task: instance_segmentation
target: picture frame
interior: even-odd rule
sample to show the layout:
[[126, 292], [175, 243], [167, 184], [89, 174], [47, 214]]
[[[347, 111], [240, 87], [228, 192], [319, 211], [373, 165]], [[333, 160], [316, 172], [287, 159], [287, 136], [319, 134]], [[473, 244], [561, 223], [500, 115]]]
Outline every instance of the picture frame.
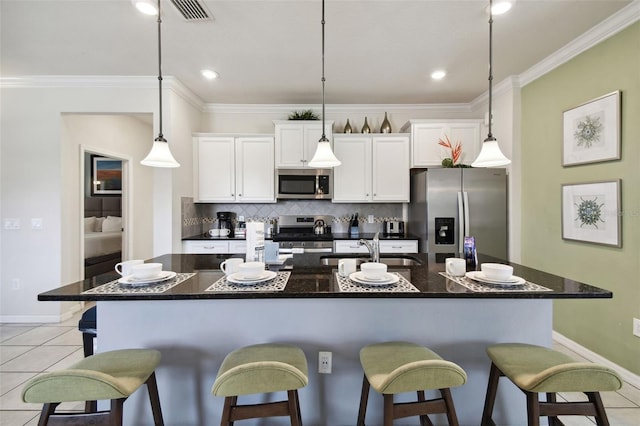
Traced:
[[622, 248], [621, 231], [621, 180], [616, 180], [588, 183], [562, 184], [562, 238], [566, 240], [572, 240]]
[[563, 146], [562, 163], [563, 167], [614, 160], [620, 160], [620, 118], [621, 94], [619, 90], [591, 100], [583, 104], [563, 112]]
[[98, 156], [92, 156], [92, 176], [91, 190], [92, 195], [122, 195], [122, 160]]

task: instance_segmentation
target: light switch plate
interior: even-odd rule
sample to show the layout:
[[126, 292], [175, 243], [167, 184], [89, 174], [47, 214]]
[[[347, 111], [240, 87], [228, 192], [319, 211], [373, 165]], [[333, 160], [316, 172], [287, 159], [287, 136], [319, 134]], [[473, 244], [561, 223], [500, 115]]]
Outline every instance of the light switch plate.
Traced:
[[4, 221], [4, 229], [9, 230], [16, 230], [21, 228], [20, 218], [6, 218]]
[[640, 319], [636, 318], [633, 318], [633, 334], [638, 337], [640, 337]]

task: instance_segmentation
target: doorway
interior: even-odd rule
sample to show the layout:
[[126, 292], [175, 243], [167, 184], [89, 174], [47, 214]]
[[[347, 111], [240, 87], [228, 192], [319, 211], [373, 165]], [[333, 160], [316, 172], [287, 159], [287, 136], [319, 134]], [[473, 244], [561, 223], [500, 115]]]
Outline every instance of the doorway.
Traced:
[[129, 172], [130, 162], [128, 158], [117, 154], [94, 148], [81, 147], [81, 155], [84, 164], [81, 168], [83, 175], [81, 188], [82, 198], [81, 202], [83, 219], [81, 235], [81, 254], [84, 280], [100, 274], [113, 271], [116, 264], [129, 257], [129, 221], [128, 196], [131, 192], [129, 186]]

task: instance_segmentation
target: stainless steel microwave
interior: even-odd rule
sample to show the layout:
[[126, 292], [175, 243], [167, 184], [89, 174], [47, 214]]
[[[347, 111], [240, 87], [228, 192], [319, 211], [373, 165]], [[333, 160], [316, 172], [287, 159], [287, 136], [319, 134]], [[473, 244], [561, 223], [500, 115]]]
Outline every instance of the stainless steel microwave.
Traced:
[[331, 199], [332, 195], [332, 173], [331, 169], [278, 169], [277, 182], [278, 199]]

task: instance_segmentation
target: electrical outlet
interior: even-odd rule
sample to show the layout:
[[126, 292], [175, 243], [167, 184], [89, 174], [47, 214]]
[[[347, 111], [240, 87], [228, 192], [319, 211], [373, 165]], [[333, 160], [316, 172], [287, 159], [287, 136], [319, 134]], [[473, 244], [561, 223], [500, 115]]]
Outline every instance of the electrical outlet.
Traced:
[[633, 318], [633, 334], [638, 337], [640, 337], [640, 319], [636, 318]]
[[13, 290], [19, 290], [21, 287], [21, 283], [19, 278], [15, 278], [11, 280], [12, 291]]
[[319, 359], [318, 372], [324, 374], [331, 374], [332, 368], [332, 353], [328, 352], [320, 351], [319, 354]]

